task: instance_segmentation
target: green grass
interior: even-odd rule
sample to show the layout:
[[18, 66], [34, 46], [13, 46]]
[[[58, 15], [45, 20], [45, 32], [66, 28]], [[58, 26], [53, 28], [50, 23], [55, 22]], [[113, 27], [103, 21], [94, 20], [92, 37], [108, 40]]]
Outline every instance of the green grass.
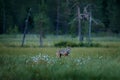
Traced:
[[[0, 35], [0, 80], [120, 80], [119, 73], [120, 75], [120, 43], [118, 40], [119, 38], [116, 39], [112, 41], [109, 41], [109, 39], [105, 41], [101, 38], [97, 40], [100, 44], [107, 46], [108, 47], [75, 47], [71, 49], [71, 54], [67, 57], [62, 57], [61, 59], [57, 58], [55, 54], [57, 50], [61, 49], [59, 48], [53, 47], [47, 46], [49, 47], [42, 47], [44, 48], [37, 47], [38, 44], [37, 39], [39, 42], [39, 39], [35, 38], [35, 40], [28, 40], [33, 38], [30, 37], [34, 35], [29, 35], [29, 37], [27, 39], [29, 43], [27, 43], [28, 47], [20, 47], [21, 37], [23, 36], [19, 35]], [[45, 38], [45, 44], [46, 46], [48, 42], [49, 43], [52, 45], [53, 43], [64, 39], [65, 36], [59, 36], [59, 38], [55, 38], [55, 36], [47, 36], [49, 37]], [[69, 40], [72, 38], [68, 37], [64, 40]], [[77, 41], [77, 38], [74, 38], [72, 39]], [[94, 40], [95, 42], [97, 38], [93, 38]]]

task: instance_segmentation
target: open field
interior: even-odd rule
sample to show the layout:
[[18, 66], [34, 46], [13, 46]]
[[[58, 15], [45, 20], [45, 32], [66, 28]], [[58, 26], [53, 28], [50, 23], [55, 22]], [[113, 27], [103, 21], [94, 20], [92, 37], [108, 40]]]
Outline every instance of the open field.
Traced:
[[[17, 47], [21, 46], [21, 43], [23, 35], [18, 34], [16, 35], [0, 35], [0, 46], [8, 46], [13, 47], [11, 46], [15, 47], [14, 46], [16, 47], [19, 46]], [[48, 35], [50, 36], [46, 36], [43, 40], [45, 41], [43, 41], [43, 45], [49, 47], [50, 45], [50, 47], [54, 45], [56, 43], [62, 41], [69, 41], [78, 43], [79, 42], [77, 37], [72, 37], [68, 35], [60, 36], [57, 37], [53, 35]], [[94, 42], [102, 44], [108, 46], [108, 47], [111, 46], [112, 43], [112, 47], [116, 46], [114, 47], [119, 47], [120, 43], [118, 42], [120, 42], [120, 38], [119, 38], [120, 36], [116, 36], [112, 37], [110, 36], [106, 37], [108, 36], [101, 37], [97, 36], [98, 37], [92, 37], [92, 42]], [[34, 35], [36, 34], [28, 34], [30, 35], [26, 35], [25, 44], [25, 46], [34, 47], [38, 47], [40, 43], [39, 42], [39, 34]], [[84, 42], [88, 41], [87, 40], [87, 39], [85, 36]]]
[[[67, 57], [62, 57], [61, 59], [57, 58], [55, 54], [57, 50], [61, 49], [51, 46], [56, 42], [61, 41], [63, 40], [65, 36], [60, 36], [57, 38], [56, 38], [53, 36], [49, 36], [44, 39], [44, 44], [48, 46], [48, 47], [39, 48], [39, 38], [37, 35], [36, 38], [30, 38], [33, 36], [35, 37], [35, 35], [30, 35], [27, 38], [26, 47], [20, 47], [21, 41], [21, 35], [9, 35], [11, 36], [5, 35], [0, 35], [0, 80], [120, 80], [119, 73], [120, 75], [120, 38], [114, 37], [98, 37], [100, 38], [94, 37], [93, 40], [95, 42], [102, 43], [100, 44], [107, 46], [105, 47], [75, 47], [71, 49], [71, 54]], [[77, 41], [77, 38], [71, 38], [68, 36], [65, 40]]]

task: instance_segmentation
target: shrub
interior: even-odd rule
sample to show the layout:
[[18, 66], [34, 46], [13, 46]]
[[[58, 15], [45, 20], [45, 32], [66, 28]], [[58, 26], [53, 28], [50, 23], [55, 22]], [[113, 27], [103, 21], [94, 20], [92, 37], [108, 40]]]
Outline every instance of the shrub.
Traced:
[[54, 44], [55, 47], [65, 47], [69, 46], [70, 47], [100, 47], [102, 46], [98, 43], [85, 43], [81, 42], [83, 43], [78, 43], [78, 44], [73, 42], [63, 41], [59, 42]]
[[79, 45], [78, 43], [79, 47], [98, 47], [102, 46], [98, 43], [79, 43]]
[[15, 25], [14, 27], [9, 27], [6, 32], [9, 34], [14, 34], [19, 33], [19, 31], [18, 26]]
[[61, 42], [55, 43], [54, 46], [57, 47], [68, 47], [66, 46], [73, 47], [78, 47], [78, 44], [72, 42], [62, 41]]

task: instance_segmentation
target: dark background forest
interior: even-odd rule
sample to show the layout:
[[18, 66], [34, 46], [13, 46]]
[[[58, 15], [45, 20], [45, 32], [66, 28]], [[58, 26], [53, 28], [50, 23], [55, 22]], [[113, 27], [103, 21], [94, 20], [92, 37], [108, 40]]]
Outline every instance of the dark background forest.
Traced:
[[[85, 6], [89, 4], [91, 4], [92, 15], [94, 19], [98, 22], [98, 24], [92, 23], [92, 33], [106, 32], [111, 33], [119, 34], [120, 32], [120, 0], [0, 0], [0, 34], [6, 34], [19, 33], [23, 33], [24, 31], [25, 26], [25, 22], [29, 9], [31, 9], [30, 16], [28, 22], [28, 27], [27, 32], [30, 33], [39, 33], [40, 29], [42, 29], [44, 34], [77, 34], [77, 21], [75, 21], [75, 19], [77, 16], [76, 4], [79, 4], [81, 13], [82, 13]], [[87, 23], [86, 21], [82, 21], [82, 32], [83, 34], [87, 32]]]

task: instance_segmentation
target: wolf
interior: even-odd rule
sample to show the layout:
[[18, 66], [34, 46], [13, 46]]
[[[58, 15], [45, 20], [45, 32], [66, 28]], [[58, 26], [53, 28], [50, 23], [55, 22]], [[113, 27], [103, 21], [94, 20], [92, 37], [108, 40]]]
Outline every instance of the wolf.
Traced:
[[59, 50], [56, 52], [56, 56], [60, 58], [62, 57], [60, 56], [68, 56], [70, 53], [71, 48], [69, 47], [67, 47], [67, 48]]

